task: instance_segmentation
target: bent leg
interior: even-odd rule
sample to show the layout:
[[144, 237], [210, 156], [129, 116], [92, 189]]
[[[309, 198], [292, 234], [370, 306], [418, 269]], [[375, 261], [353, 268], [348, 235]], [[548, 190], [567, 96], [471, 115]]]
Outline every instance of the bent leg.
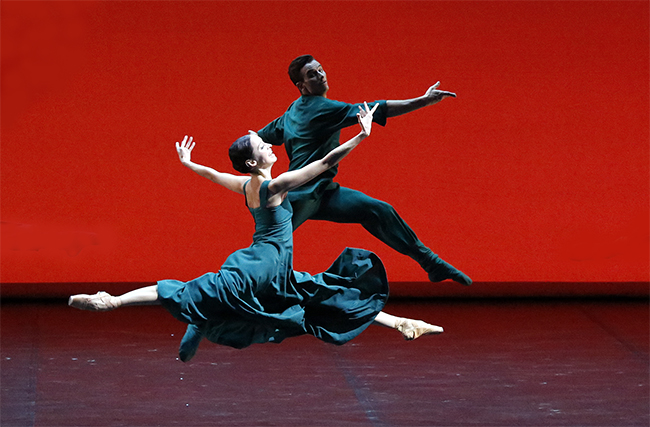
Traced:
[[425, 262], [432, 252], [420, 242], [415, 233], [403, 220], [392, 206], [385, 202], [370, 197], [359, 191], [343, 187], [327, 192], [324, 196], [319, 210], [313, 215], [312, 219], [329, 221], [341, 223], [355, 223], [360, 224], [374, 236], [395, 250], [414, 259], [419, 263]]
[[293, 212], [292, 219], [292, 225], [294, 231], [303, 223], [314, 215], [318, 210], [321, 204], [321, 199], [308, 198], [304, 196], [299, 198], [290, 193], [291, 204]]
[[428, 274], [430, 281], [437, 282], [450, 279], [469, 286], [472, 282], [470, 278], [443, 260], [420, 241], [415, 233], [399, 215], [393, 207], [387, 203], [370, 197], [361, 192], [340, 186], [337, 190], [327, 192], [323, 198], [319, 210], [313, 215], [311, 219], [324, 220], [342, 223], [359, 223], [374, 236], [395, 250], [414, 259]]

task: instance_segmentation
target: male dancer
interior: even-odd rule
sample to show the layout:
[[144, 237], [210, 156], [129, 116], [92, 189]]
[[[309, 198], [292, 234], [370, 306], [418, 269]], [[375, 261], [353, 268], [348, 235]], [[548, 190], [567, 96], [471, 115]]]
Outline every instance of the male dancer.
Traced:
[[[358, 223], [380, 240], [395, 250], [412, 258], [427, 272], [430, 281], [435, 282], [451, 279], [464, 285], [471, 285], [472, 279], [442, 259], [423, 244], [412, 230], [388, 203], [374, 199], [358, 191], [343, 187], [333, 181], [338, 169], [334, 167], [288, 194], [293, 208], [293, 229], [297, 229], [307, 219], [324, 220], [342, 223]], [[289, 170], [295, 170], [322, 158], [339, 144], [340, 129], [357, 124], [357, 113], [362, 104], [350, 104], [327, 99], [329, 87], [322, 65], [310, 55], [302, 55], [293, 60], [289, 67], [289, 76], [300, 92], [300, 98], [293, 102], [284, 114], [261, 129], [258, 134], [265, 142], [275, 145], [284, 145], [290, 161]], [[373, 121], [384, 126], [387, 118], [407, 113], [438, 102], [447, 97], [456, 97], [454, 93], [437, 90], [439, 82], [429, 88], [423, 96], [411, 99], [392, 101], [377, 101], [378, 105]]]

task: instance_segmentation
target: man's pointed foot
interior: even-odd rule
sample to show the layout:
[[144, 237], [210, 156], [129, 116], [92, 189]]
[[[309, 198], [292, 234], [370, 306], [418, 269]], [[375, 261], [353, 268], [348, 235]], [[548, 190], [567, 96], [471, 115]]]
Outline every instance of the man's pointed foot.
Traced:
[[427, 269], [428, 277], [431, 282], [439, 282], [450, 279], [463, 285], [468, 286], [472, 284], [471, 278], [442, 259], [436, 256], [430, 267]]

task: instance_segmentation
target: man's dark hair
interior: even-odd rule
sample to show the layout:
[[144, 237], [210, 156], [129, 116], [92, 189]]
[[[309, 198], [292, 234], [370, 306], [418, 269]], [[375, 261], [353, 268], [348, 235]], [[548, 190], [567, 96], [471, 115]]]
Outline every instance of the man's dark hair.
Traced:
[[291, 80], [294, 84], [302, 81], [301, 70], [306, 64], [314, 60], [313, 55], [301, 55], [294, 59], [290, 64], [288, 69], [288, 73]]
[[253, 158], [253, 149], [250, 140], [250, 135], [246, 135], [239, 138], [233, 143], [229, 149], [229, 155], [234, 169], [239, 172], [246, 174], [251, 172], [251, 168], [246, 163], [246, 161]]

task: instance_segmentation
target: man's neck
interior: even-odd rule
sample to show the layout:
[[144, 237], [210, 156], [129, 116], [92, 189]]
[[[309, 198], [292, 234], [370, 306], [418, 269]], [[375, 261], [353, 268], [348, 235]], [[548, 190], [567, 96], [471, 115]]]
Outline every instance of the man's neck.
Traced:
[[322, 94], [313, 94], [305, 91], [301, 91], [301, 96], [310, 96], [327, 98], [327, 92], [326, 92]]

